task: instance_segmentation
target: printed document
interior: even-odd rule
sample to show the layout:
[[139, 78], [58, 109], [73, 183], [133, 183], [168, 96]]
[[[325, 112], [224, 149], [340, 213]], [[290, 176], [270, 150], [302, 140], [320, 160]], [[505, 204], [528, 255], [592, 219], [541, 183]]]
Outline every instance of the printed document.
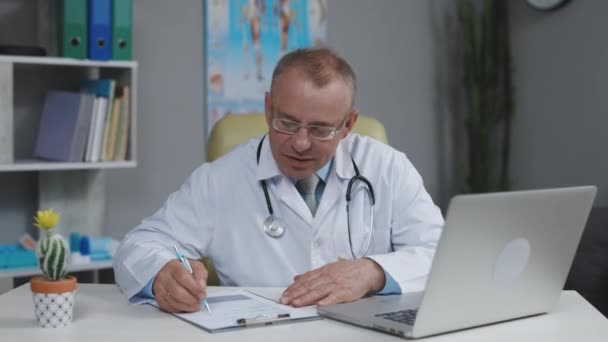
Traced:
[[[210, 332], [216, 332], [248, 327], [268, 325], [305, 320], [320, 319], [315, 307], [295, 308], [280, 304], [274, 301], [245, 290], [237, 289], [210, 293], [207, 298], [208, 303], [211, 308], [210, 314], [203, 305], [200, 311], [192, 313], [188, 313], [172, 314], [177, 317], [202, 328]], [[148, 303], [153, 306], [160, 307], [156, 301]]]

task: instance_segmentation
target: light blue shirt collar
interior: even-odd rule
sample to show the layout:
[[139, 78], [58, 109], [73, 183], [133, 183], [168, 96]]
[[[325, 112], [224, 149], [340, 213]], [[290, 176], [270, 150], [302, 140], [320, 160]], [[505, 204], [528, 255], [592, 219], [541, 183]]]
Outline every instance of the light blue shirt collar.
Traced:
[[324, 182], [327, 183], [327, 180], [332, 167], [334, 158], [333, 158], [328, 162], [321, 168], [314, 173]]
[[[331, 160], [327, 162], [324, 166], [317, 170], [315, 173], [319, 178], [321, 180], [325, 183], [327, 183], [328, 178], [333, 165], [334, 159], [333, 157]], [[290, 177], [294, 184], [299, 180], [293, 179], [295, 178]]]

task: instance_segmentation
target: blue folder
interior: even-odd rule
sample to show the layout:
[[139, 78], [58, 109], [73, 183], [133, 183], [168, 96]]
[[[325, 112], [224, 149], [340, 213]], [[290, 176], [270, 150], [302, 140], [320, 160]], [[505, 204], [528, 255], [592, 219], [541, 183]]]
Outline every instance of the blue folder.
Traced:
[[38, 134], [35, 149], [35, 157], [49, 160], [64, 161], [71, 162], [74, 155], [73, 149], [77, 147], [76, 136], [80, 112], [83, 105], [83, 94], [63, 91], [50, 91], [47, 95], [40, 118]]
[[84, 87], [86, 92], [98, 96], [106, 97], [113, 100], [114, 95], [115, 81], [112, 79], [99, 79], [97, 80], [88, 80], [84, 82]]
[[99, 60], [110, 60], [112, 57], [112, 0], [89, 0], [88, 13], [89, 36], [88, 43], [88, 55], [90, 59]]
[[25, 249], [17, 244], [9, 244], [7, 245], [0, 245], [0, 269], [11, 269], [29, 267], [34, 267], [38, 265], [38, 259], [35, 251]]

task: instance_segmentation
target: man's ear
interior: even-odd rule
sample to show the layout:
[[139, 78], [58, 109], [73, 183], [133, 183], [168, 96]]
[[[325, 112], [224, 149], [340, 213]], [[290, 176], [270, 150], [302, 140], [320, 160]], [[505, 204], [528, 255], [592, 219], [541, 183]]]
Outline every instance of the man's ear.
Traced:
[[359, 114], [359, 112], [355, 109], [353, 109], [348, 115], [343, 127], [342, 131], [344, 135], [343, 134], [343, 138], [347, 136], [352, 130], [358, 118]]
[[269, 130], [270, 130], [272, 117], [272, 100], [270, 92], [265, 92], [265, 117], [268, 129]]

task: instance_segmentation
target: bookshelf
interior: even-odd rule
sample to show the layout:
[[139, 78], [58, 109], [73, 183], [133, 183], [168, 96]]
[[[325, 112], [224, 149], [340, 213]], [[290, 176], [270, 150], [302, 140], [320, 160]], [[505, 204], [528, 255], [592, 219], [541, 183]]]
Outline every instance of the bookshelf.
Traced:
[[[94, 236], [104, 234], [105, 201], [105, 174], [106, 170], [132, 168], [137, 167], [137, 79], [138, 63], [134, 61], [105, 61], [85, 60], [57, 57], [0, 56], [0, 177], [20, 172], [36, 172], [38, 198], [35, 208], [53, 208], [62, 214], [61, 224], [57, 228], [58, 232], [66, 236], [72, 231]], [[130, 90], [129, 102], [130, 122], [128, 130], [129, 141], [126, 161], [91, 162], [61, 162], [41, 160], [34, 158], [35, 145], [38, 132], [38, 124], [47, 92], [51, 90], [80, 91], [86, 79], [110, 78], [116, 80], [117, 85], [128, 86]]]
[[83, 60], [70, 58], [58, 57], [48, 57], [26, 56], [22, 56], [0, 55], [0, 63], [26, 64], [37, 65], [48, 65], [84, 67], [114, 68], [133, 69], [137, 68], [137, 61], [111, 61]]
[[[0, 269], [0, 294], [10, 290], [21, 285], [27, 281], [33, 276], [42, 274], [39, 267], [22, 267], [24, 268], [4, 269]], [[90, 282], [97, 283], [101, 281], [103, 277], [100, 272], [104, 270], [109, 270], [113, 268], [112, 260], [106, 260], [102, 261], [93, 261], [88, 264], [68, 265], [67, 273], [75, 274], [81, 282], [82, 278], [80, 278], [81, 272], [87, 272], [84, 279], [85, 282], [89, 281]]]
[[100, 61], [55, 57], [5, 56], [0, 57], [0, 171], [20, 171], [17, 165], [22, 165], [29, 171], [34, 171], [37, 163], [44, 170], [105, 168], [101, 164], [94, 168], [89, 165], [75, 165], [69, 166], [51, 165], [43, 161], [31, 161], [37, 132], [37, 124], [47, 90], [58, 90], [79, 91], [85, 79], [109, 78], [116, 79], [118, 84], [131, 87], [130, 104], [131, 121], [129, 134], [130, 138], [128, 155], [130, 163], [121, 163], [109, 162], [116, 167], [136, 167], [137, 97], [137, 61]]
[[0, 164], [0, 172], [40, 171], [69, 170], [88, 170], [105, 169], [128, 168], [132, 168], [138, 166], [135, 160], [126, 161], [94, 162], [83, 162], [79, 163], [67, 162], [60, 162], [46, 161], [34, 159], [22, 159], [10, 164]]
[[[41, 274], [41, 271], [39, 267], [28, 267], [24, 268], [20, 268], [7, 270], [0, 270], [0, 279], [7, 278], [14, 278], [19, 277], [32, 276]], [[88, 264], [76, 265], [69, 265], [67, 272], [69, 273], [85, 271], [91, 271], [103, 269], [108, 269], [112, 268], [112, 261], [95, 261]]]

